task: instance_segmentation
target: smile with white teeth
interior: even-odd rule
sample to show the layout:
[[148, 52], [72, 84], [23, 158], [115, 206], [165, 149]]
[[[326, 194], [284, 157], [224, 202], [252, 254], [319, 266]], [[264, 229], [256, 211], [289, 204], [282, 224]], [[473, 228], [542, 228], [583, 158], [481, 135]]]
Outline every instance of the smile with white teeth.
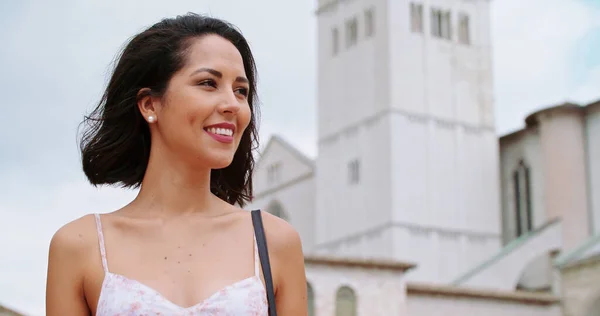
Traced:
[[231, 129], [223, 128], [216, 128], [212, 127], [207, 129], [208, 132], [215, 134], [227, 136], [231, 136], [233, 135], [233, 131]]

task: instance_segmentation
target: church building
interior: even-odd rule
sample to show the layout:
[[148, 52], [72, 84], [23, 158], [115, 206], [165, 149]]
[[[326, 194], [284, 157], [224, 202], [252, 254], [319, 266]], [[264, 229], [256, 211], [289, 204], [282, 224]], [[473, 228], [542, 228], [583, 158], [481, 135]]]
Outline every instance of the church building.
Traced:
[[540, 110], [526, 117], [524, 129], [499, 138], [496, 134], [492, 75], [491, 0], [319, 0], [316, 13], [318, 26], [318, 156], [308, 157], [275, 134], [260, 154], [254, 177], [255, 198], [249, 208], [259, 208], [285, 219], [297, 229], [303, 242], [308, 282], [309, 314], [318, 316], [435, 315], [588, 316], [600, 314], [600, 101], [588, 105], [564, 104]]

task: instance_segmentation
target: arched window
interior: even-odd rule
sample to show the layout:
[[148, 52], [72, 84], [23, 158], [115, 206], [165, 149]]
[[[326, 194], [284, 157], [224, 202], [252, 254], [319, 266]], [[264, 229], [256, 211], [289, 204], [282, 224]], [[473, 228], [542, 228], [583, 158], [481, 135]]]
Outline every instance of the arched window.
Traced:
[[289, 221], [289, 219], [286, 212], [284, 211], [283, 207], [280, 202], [276, 201], [272, 201], [268, 206], [266, 210], [268, 212], [274, 215], [287, 221]]
[[530, 169], [522, 159], [513, 174], [513, 180], [515, 216], [516, 236], [517, 237], [532, 230], [533, 228], [533, 220], [531, 196]]
[[343, 286], [338, 289], [336, 296], [336, 307], [335, 316], [357, 316], [357, 306], [356, 297], [355, 293], [353, 289], [347, 286]]
[[314, 292], [312, 287], [310, 283], [307, 282], [307, 294], [308, 312], [308, 316], [313, 316], [315, 315], [314, 308]]

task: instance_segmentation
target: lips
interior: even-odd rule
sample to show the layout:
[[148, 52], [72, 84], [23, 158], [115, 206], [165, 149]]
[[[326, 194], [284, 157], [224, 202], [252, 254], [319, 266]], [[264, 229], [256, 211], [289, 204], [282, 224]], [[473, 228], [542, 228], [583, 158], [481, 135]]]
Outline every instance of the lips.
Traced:
[[233, 134], [233, 130], [226, 128], [220, 128], [210, 127], [212, 128], [207, 128], [206, 130], [211, 133], [226, 136], [232, 136]]
[[204, 129], [207, 134], [217, 141], [223, 143], [229, 143], [233, 142], [233, 136], [235, 132], [235, 125], [227, 122], [215, 124], [214, 125], [206, 126]]

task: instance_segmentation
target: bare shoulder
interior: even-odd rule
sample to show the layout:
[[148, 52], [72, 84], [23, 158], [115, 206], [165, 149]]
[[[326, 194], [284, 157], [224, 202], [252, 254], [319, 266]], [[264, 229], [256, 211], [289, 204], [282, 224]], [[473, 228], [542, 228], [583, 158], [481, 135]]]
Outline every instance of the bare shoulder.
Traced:
[[300, 235], [292, 225], [280, 218], [266, 212], [261, 212], [263, 216], [263, 220], [273, 274], [277, 309], [278, 314], [285, 315], [307, 315], [307, 292], [306, 279], [303, 254]]
[[267, 212], [261, 212], [267, 241], [270, 252], [279, 253], [283, 253], [286, 255], [291, 253], [302, 254], [302, 246], [299, 234], [293, 226], [286, 221]]
[[[58, 257], [57, 259], [65, 258], [66, 257], [70, 259], [81, 259], [92, 249], [95, 242], [97, 242], [97, 237], [95, 227], [95, 220], [93, 215], [85, 215], [66, 224], [57, 230], [53, 236], [50, 243], [50, 253], [51, 257]], [[54, 254], [58, 256], [53, 256]]]
[[91, 255], [90, 251], [94, 250], [93, 244], [96, 240], [93, 215], [86, 215], [63, 226], [54, 234], [50, 242], [46, 286], [46, 315], [89, 315], [89, 311], [84, 294], [83, 284], [86, 268], [89, 264]]

